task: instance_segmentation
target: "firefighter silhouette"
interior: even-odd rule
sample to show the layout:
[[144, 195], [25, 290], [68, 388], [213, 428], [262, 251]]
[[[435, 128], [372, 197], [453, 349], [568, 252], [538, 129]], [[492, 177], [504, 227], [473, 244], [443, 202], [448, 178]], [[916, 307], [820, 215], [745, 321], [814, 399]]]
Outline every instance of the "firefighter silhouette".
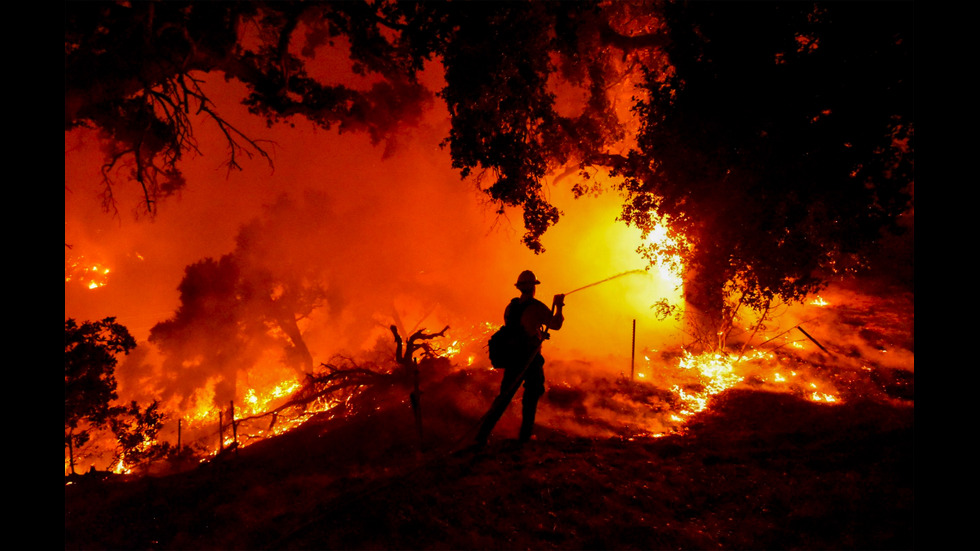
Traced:
[[519, 276], [515, 285], [520, 292], [520, 296], [511, 300], [504, 312], [505, 325], [519, 328], [519, 333], [522, 337], [511, 345], [516, 348], [511, 357], [516, 358], [505, 366], [499, 394], [482, 422], [476, 438], [477, 445], [481, 447], [486, 444], [490, 434], [523, 382], [524, 388], [522, 399], [522, 422], [519, 435], [520, 443], [529, 441], [533, 432], [537, 403], [545, 391], [544, 359], [540, 352], [543, 341], [548, 338], [548, 329], [558, 330], [562, 327], [564, 319], [562, 310], [565, 295], [555, 295], [552, 309], [535, 298], [536, 288], [540, 283], [531, 271], [525, 270]]

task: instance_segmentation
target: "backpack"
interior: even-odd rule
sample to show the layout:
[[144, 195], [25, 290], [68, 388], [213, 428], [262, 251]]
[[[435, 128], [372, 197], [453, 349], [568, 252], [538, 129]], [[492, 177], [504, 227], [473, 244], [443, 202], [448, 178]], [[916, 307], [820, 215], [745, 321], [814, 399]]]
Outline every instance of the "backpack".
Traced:
[[488, 344], [489, 356], [493, 369], [505, 369], [509, 367], [519, 367], [521, 363], [527, 360], [529, 355], [529, 338], [521, 326], [520, 321], [527, 306], [531, 304], [531, 300], [522, 305], [516, 297], [511, 302], [510, 314], [509, 319], [505, 319], [505, 324], [496, 332], [492, 335]]

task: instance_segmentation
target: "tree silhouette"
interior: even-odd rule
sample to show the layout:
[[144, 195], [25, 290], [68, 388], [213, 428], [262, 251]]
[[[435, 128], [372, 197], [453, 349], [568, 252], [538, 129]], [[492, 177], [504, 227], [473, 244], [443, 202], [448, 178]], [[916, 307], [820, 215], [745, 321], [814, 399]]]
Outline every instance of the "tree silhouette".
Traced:
[[[241, 156], [269, 157], [261, 142], [242, 133], [208, 97], [201, 77], [212, 72], [244, 83], [249, 91], [244, 103], [256, 114], [272, 122], [302, 115], [324, 128], [368, 131], [375, 140], [381, 140], [397, 125], [420, 115], [419, 106], [432, 96], [416, 82], [415, 75], [430, 54], [442, 31], [429, 3], [354, 2], [71, 2], [66, 4], [65, 51], [65, 130], [87, 126], [100, 130], [108, 147], [103, 171], [105, 206], [114, 208], [113, 189], [116, 168], [129, 166], [129, 178], [142, 186], [146, 210], [154, 213], [156, 202], [186, 185], [178, 163], [184, 154], [197, 151], [192, 115], [202, 114], [219, 128], [228, 143], [228, 169], [238, 169]], [[364, 91], [345, 84], [325, 84], [308, 75], [307, 64], [318, 47], [336, 41], [347, 41], [354, 72], [380, 74], [384, 79]], [[298, 51], [290, 47], [294, 40], [302, 43]]]
[[[302, 116], [325, 128], [366, 131], [377, 141], [419, 118], [424, 106], [437, 95], [446, 103], [451, 128], [444, 142], [459, 173], [473, 178], [501, 210], [509, 206], [523, 210], [526, 246], [542, 253], [542, 235], [562, 214], [549, 201], [543, 182], [548, 174], [582, 172], [571, 184], [579, 194], [603, 187], [587, 177], [600, 166], [625, 179], [623, 219], [646, 230], [665, 219], [678, 239], [673, 250], [686, 261], [686, 297], [704, 345], [717, 346], [703, 335], [726, 335], [739, 304], [762, 309], [773, 300], [794, 300], [819, 287], [829, 275], [864, 265], [864, 252], [910, 203], [914, 130], [912, 107], [912, 3], [549, 2], [414, 2], [353, 0], [345, 2], [208, 2], [68, 3], [66, 21], [66, 130], [83, 125], [100, 128], [114, 145], [106, 161], [106, 194], [111, 203], [111, 171], [123, 158], [130, 162], [151, 211], [157, 199], [184, 185], [178, 163], [181, 153], [196, 149], [188, 113], [198, 110], [220, 127], [229, 144], [229, 167], [243, 154], [263, 154], [261, 143], [240, 134], [207, 97], [199, 76], [210, 72], [241, 81], [249, 91], [244, 104], [271, 124]], [[345, 53], [352, 74], [372, 77], [369, 87], [350, 84], [350, 74], [331, 75], [339, 82], [320, 82], [308, 70], [325, 44]], [[417, 75], [428, 59], [442, 62], [446, 85], [434, 93], [418, 83]], [[634, 127], [617, 115], [616, 103], [634, 80]]]
[[159, 402], [155, 401], [145, 408], [141, 408], [136, 401], [131, 401], [128, 406], [118, 408], [118, 412], [109, 422], [111, 429], [115, 436], [118, 444], [117, 460], [127, 465], [142, 465], [165, 456], [175, 450], [168, 442], [156, 442], [156, 436], [163, 426], [164, 415], [158, 411]]
[[[146, 209], [153, 213], [156, 202], [186, 185], [178, 165], [182, 155], [197, 150], [191, 113], [200, 113], [220, 128], [228, 143], [228, 166], [234, 170], [241, 155], [266, 155], [261, 142], [242, 134], [208, 97], [201, 76], [214, 73], [242, 82], [249, 92], [243, 103], [270, 124], [301, 116], [324, 128], [368, 132], [376, 143], [403, 126], [412, 126], [435, 95], [416, 80], [426, 60], [438, 59], [445, 68], [446, 86], [438, 92], [451, 112], [452, 128], [445, 141], [455, 165], [465, 177], [474, 172], [487, 176], [481, 184], [494, 203], [523, 208], [527, 246], [541, 253], [541, 236], [560, 216], [541, 188], [545, 174], [569, 162], [601, 161], [605, 145], [623, 139], [624, 131], [613, 113], [609, 87], [624, 74], [621, 66], [655, 65], [662, 34], [637, 23], [653, 20], [649, 14], [617, 2], [600, 9], [597, 2], [415, 2], [354, 0], [343, 2], [200, 2], [71, 3], [66, 6], [66, 130], [82, 126], [100, 129], [108, 145], [104, 173], [105, 204], [113, 208], [113, 173], [125, 163], [131, 179], [142, 187]], [[338, 82], [321, 82], [309, 72], [325, 45], [345, 50], [351, 73], [329, 75]], [[556, 110], [552, 75], [583, 91], [587, 104], [575, 114], [563, 115]], [[361, 88], [349, 82], [352, 75], [371, 75], [373, 84]]]
[[[667, 252], [653, 245], [646, 253], [679, 252], [686, 260], [685, 295], [706, 345], [723, 344], [738, 304], [762, 309], [775, 300], [794, 301], [819, 288], [829, 275], [851, 272], [864, 265], [868, 246], [875, 244], [909, 206], [913, 164], [912, 60], [912, 3], [888, 5], [861, 3], [671, 3], [665, 13], [672, 43], [668, 51], [674, 72], [666, 79], [648, 73], [644, 86], [650, 95], [636, 106], [642, 122], [637, 147], [620, 167], [626, 177], [624, 218], [644, 229], [665, 218], [679, 244]], [[734, 304], [723, 302], [731, 294]]]
[[79, 324], [73, 319], [65, 320], [65, 445], [68, 450], [70, 470], [74, 475], [75, 451], [89, 441], [93, 429], [105, 427], [117, 412], [110, 403], [117, 398], [114, 371], [119, 353], [126, 354], [136, 346], [136, 342], [123, 325], [116, 323], [114, 317], [108, 317], [103, 320]]
[[237, 236], [235, 250], [216, 259], [206, 258], [187, 266], [179, 286], [180, 304], [172, 317], [155, 325], [151, 330], [150, 339], [165, 355], [163, 388], [169, 393], [182, 393], [184, 389], [204, 388], [209, 379], [216, 379], [215, 402], [224, 405], [235, 398], [238, 375], [250, 369], [267, 349], [282, 352], [281, 363], [307, 375], [313, 370], [313, 358], [298, 323], [326, 302], [326, 293], [313, 267], [282, 252], [282, 209], [290, 209], [291, 202], [284, 199], [269, 207], [266, 215], [243, 225]]

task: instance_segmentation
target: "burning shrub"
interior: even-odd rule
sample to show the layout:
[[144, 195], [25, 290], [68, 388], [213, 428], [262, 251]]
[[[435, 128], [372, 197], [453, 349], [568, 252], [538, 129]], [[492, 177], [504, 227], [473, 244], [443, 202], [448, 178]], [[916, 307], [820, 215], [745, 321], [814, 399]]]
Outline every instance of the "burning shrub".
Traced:
[[88, 442], [94, 430], [105, 427], [119, 411], [109, 404], [117, 398], [114, 369], [117, 363], [117, 354], [126, 354], [137, 345], [126, 327], [115, 322], [114, 316], [99, 321], [78, 323], [73, 319], [65, 320], [65, 445], [68, 450], [70, 471], [74, 474], [75, 450]]
[[167, 442], [157, 442], [156, 437], [163, 425], [164, 415], [158, 411], [159, 402], [155, 401], [145, 409], [141, 409], [137, 401], [132, 401], [129, 406], [117, 408], [118, 413], [109, 422], [112, 431], [118, 441], [117, 470], [127, 470], [135, 466], [141, 466], [151, 461], [163, 458], [175, 452], [175, 448]]
[[136, 342], [126, 327], [116, 322], [113, 316], [99, 321], [78, 323], [72, 318], [65, 321], [65, 443], [68, 453], [68, 464], [71, 474], [75, 474], [76, 454], [79, 448], [89, 442], [97, 431], [110, 429], [117, 442], [117, 454], [114, 462], [117, 471], [125, 471], [134, 466], [167, 456], [174, 450], [170, 444], [156, 442], [156, 436], [163, 425], [164, 415], [158, 411], [159, 403], [155, 401], [143, 410], [135, 400], [127, 406], [112, 405], [117, 398], [115, 372], [118, 353], [127, 354], [136, 347]]

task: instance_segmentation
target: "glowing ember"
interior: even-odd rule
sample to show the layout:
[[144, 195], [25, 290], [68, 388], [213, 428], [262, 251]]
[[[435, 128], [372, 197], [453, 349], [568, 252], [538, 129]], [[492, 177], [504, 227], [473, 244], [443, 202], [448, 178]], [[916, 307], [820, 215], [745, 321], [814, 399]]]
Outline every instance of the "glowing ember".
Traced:
[[[826, 403], [837, 403], [841, 401], [837, 392], [824, 382], [811, 379], [807, 376], [802, 376], [800, 372], [790, 369], [787, 376], [781, 371], [774, 371], [771, 377], [761, 377], [761, 380], [768, 381], [783, 387], [790, 387], [785, 390], [793, 392], [809, 400]], [[763, 370], [774, 366], [778, 370], [780, 359], [771, 354], [762, 366]]]
[[830, 403], [837, 402], [837, 398], [832, 395], [824, 394], [817, 392], [813, 392], [810, 399], [817, 402], [822, 401]]
[[486, 356], [485, 345], [490, 336], [500, 327], [490, 322], [485, 322], [460, 330], [452, 329], [451, 333], [456, 337], [450, 341], [445, 338], [437, 338], [433, 340], [434, 348], [440, 357], [452, 360], [458, 364], [461, 358], [465, 358], [465, 367], [472, 367], [478, 359]]
[[679, 361], [679, 368], [697, 371], [704, 388], [701, 392], [688, 392], [678, 386], [674, 386], [673, 391], [678, 394], [684, 404], [684, 408], [680, 413], [687, 416], [700, 412], [707, 408], [709, 398], [738, 384], [743, 378], [735, 373], [736, 364], [758, 358], [762, 352], [755, 353], [750, 357], [745, 357], [740, 360], [720, 353], [706, 353], [696, 356], [685, 351], [685, 356]]
[[271, 389], [262, 393], [254, 388], [250, 388], [246, 391], [245, 406], [242, 413], [244, 415], [254, 415], [263, 413], [269, 409], [273, 402], [287, 397], [299, 389], [302, 385], [299, 379], [289, 379], [276, 385]]
[[132, 470], [126, 466], [122, 457], [121, 456], [115, 466], [110, 469], [110, 471], [116, 474], [131, 474]]
[[110, 269], [100, 264], [87, 262], [80, 256], [76, 258], [70, 258], [66, 256], [65, 269], [65, 280], [66, 284], [77, 282], [89, 289], [97, 289], [107, 285]]
[[[745, 378], [747, 372], [774, 369], [771, 376], [754, 375], [756, 381], [767, 381], [779, 385], [786, 385], [793, 379], [799, 379], [799, 372], [790, 370], [788, 377], [780, 368], [780, 360], [775, 354], [756, 349], [739, 358], [719, 353], [707, 353], [697, 356], [687, 353], [679, 360], [678, 368], [694, 371], [702, 388], [698, 390], [691, 390], [691, 386], [674, 385], [671, 390], [678, 395], [683, 405], [674, 421], [679, 421], [686, 417], [705, 410], [709, 405], [710, 398], [741, 383]], [[841, 400], [835, 390], [826, 388], [827, 384], [813, 379], [795, 382], [789, 389], [810, 400], [825, 403], [837, 403]], [[755, 364], [750, 369], [749, 364]]]
[[455, 340], [446, 346], [445, 354], [444, 352], [443, 357], [452, 358], [459, 354], [462, 349], [462, 344], [459, 340]]

